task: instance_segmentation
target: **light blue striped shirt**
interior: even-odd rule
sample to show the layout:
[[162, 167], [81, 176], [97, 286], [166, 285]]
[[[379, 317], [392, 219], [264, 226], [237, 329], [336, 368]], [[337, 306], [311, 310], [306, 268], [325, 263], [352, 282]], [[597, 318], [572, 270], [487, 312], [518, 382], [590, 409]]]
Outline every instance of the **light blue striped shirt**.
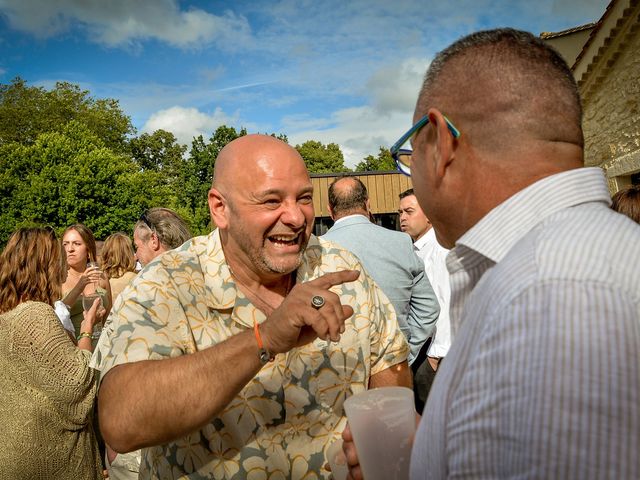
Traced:
[[412, 479], [437, 478], [640, 478], [640, 226], [609, 209], [609, 192], [600, 168], [582, 168], [547, 177], [526, 188], [498, 206], [461, 237], [446, 260], [451, 276], [451, 320], [453, 343], [436, 376], [414, 444], [411, 468]]

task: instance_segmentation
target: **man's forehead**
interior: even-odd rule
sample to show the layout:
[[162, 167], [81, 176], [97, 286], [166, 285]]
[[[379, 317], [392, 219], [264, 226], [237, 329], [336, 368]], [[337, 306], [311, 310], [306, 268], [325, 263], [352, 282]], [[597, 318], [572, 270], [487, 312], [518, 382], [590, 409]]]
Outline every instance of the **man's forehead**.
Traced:
[[407, 195], [400, 200], [400, 204], [402, 208], [403, 205], [405, 209], [416, 205], [417, 203], [417, 198], [413, 195]]
[[301, 195], [299, 194], [313, 193], [313, 187], [311, 182], [302, 182], [298, 183], [292, 181], [279, 186], [263, 188], [255, 190], [255, 191], [251, 193], [257, 197], [265, 197], [271, 195], [286, 196], [284, 195], [292, 194]]

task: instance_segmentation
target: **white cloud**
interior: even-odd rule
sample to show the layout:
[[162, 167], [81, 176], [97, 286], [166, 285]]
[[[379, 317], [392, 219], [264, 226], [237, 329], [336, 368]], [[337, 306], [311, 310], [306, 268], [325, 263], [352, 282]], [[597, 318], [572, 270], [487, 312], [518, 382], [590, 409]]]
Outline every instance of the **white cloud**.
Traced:
[[[293, 130], [298, 124], [297, 119], [285, 118], [285, 130], [292, 145], [303, 143], [308, 140], [317, 140], [325, 143], [338, 143], [345, 157], [345, 165], [352, 168], [369, 155], [377, 156], [380, 146], [389, 147], [411, 126], [412, 116], [412, 111], [396, 112], [381, 114], [375, 107], [369, 106], [357, 107], [342, 109], [332, 113], [329, 118], [314, 120], [322, 124], [329, 124], [329, 128], [306, 128]], [[307, 119], [310, 124], [312, 119]]]
[[283, 120], [284, 131], [288, 134], [291, 144], [298, 144], [308, 140], [316, 140], [326, 143], [339, 143], [345, 158], [345, 165], [353, 167], [369, 155], [377, 156], [380, 146], [389, 147], [411, 126], [413, 112], [424, 74], [429, 63], [426, 59], [408, 58], [395, 65], [384, 65], [372, 74], [366, 85], [368, 96], [367, 103], [361, 106], [339, 109], [324, 118], [313, 118], [301, 115], [289, 116]]
[[152, 114], [142, 129], [142, 133], [151, 133], [156, 130], [161, 129], [172, 132], [176, 137], [179, 143], [190, 146], [194, 136], [202, 135], [207, 140], [220, 125], [231, 125], [236, 123], [237, 119], [224, 113], [221, 108], [216, 108], [214, 112], [210, 114], [204, 113], [195, 108], [187, 108], [176, 106], [162, 110]]
[[396, 111], [405, 112], [413, 109], [429, 62], [424, 59], [408, 58], [397, 64], [389, 65], [382, 67], [372, 75], [366, 85], [368, 91], [373, 98], [373, 104], [380, 112], [389, 112]]
[[109, 46], [138, 46], [139, 41], [151, 39], [160, 40], [177, 47], [197, 47], [219, 40], [230, 46], [244, 44], [250, 36], [250, 26], [245, 18], [227, 11], [220, 15], [214, 15], [198, 8], [181, 11], [177, 0], [118, 0], [100, 1], [72, 0], [0, 0], [0, 11], [6, 15], [13, 27], [40, 37], [49, 37], [69, 30], [76, 22], [87, 30], [87, 38], [91, 41]]

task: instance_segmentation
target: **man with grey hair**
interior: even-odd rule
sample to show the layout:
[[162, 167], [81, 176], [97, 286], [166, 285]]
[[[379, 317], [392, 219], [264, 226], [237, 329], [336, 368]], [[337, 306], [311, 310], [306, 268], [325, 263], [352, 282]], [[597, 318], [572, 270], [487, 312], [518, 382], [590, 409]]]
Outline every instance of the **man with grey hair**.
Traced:
[[184, 220], [175, 212], [167, 208], [156, 207], [148, 210], [140, 217], [134, 228], [134, 244], [136, 248], [136, 258], [143, 266], [164, 252], [178, 247], [191, 238], [191, 234]]
[[[452, 345], [438, 372], [414, 441], [411, 463], [411, 478], [640, 478], [640, 361], [640, 274], [640, 227], [609, 209], [610, 199], [606, 181], [600, 168], [584, 168], [580, 98], [570, 70], [558, 54], [538, 38], [526, 32], [502, 29], [469, 34], [437, 55], [429, 67], [414, 113], [415, 126], [390, 149], [404, 172], [410, 174], [418, 201], [433, 225], [440, 243], [451, 250], [446, 261], [451, 275], [451, 307]], [[349, 430], [345, 432], [346, 450], [354, 478], [360, 476]], [[401, 149], [411, 137], [413, 152]]]

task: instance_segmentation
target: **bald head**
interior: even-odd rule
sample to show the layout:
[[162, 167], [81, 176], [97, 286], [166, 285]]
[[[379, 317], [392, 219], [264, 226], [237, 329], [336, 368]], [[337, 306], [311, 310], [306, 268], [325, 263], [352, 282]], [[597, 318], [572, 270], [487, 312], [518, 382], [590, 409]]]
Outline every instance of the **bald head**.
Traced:
[[357, 177], [346, 176], [344, 177], [339, 177], [330, 184], [328, 192], [328, 200], [331, 213], [334, 220], [348, 215], [359, 214], [368, 215], [368, 193], [366, 187]]
[[416, 109], [415, 118], [423, 117], [430, 107], [435, 107], [450, 117], [477, 148], [498, 152], [512, 148], [522, 148], [522, 141], [558, 142], [572, 144], [582, 148], [581, 107], [577, 87], [570, 70], [562, 58], [550, 47], [530, 33], [508, 29], [498, 29], [474, 33], [459, 40], [438, 54], [427, 71]]
[[298, 172], [304, 171], [304, 175], [308, 178], [308, 173], [303, 160], [295, 148], [280, 140], [268, 135], [254, 134], [240, 137], [227, 144], [220, 152], [216, 160], [212, 186], [218, 190], [227, 191], [234, 189], [243, 178], [247, 179], [251, 177], [250, 173], [258, 171], [268, 172], [273, 170], [273, 163], [281, 159], [292, 163], [296, 168]]
[[234, 275], [251, 272], [249, 277], [263, 281], [286, 281], [284, 276], [298, 267], [314, 226], [313, 189], [304, 161], [296, 150], [278, 139], [264, 135], [247, 135], [234, 140], [222, 149], [216, 161], [213, 184], [209, 192], [209, 206], [213, 221], [218, 228], [226, 259], [234, 270]]

